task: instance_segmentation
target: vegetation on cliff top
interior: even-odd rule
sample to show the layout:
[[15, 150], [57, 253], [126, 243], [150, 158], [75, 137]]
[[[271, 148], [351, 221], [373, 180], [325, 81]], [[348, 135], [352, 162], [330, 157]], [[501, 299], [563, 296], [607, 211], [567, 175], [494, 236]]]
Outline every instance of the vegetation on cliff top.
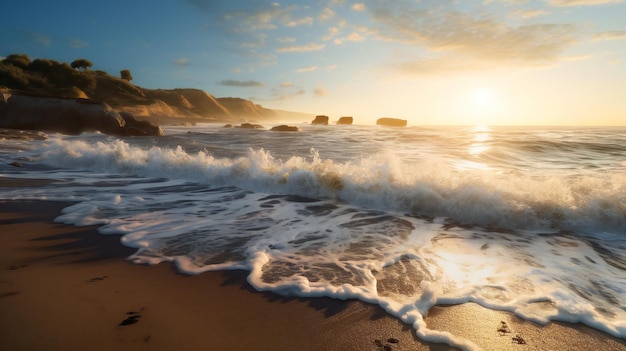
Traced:
[[142, 90], [129, 82], [131, 78], [129, 70], [123, 79], [112, 76], [106, 72], [98, 70], [93, 71], [89, 70], [93, 63], [85, 59], [78, 59], [69, 64], [47, 59], [35, 59], [31, 61], [27, 55], [19, 54], [13, 54], [0, 61], [0, 85], [30, 93], [56, 97], [75, 98], [89, 98], [101, 102], [105, 102], [112, 106], [117, 106], [125, 104], [152, 104], [152, 99], [146, 98]]

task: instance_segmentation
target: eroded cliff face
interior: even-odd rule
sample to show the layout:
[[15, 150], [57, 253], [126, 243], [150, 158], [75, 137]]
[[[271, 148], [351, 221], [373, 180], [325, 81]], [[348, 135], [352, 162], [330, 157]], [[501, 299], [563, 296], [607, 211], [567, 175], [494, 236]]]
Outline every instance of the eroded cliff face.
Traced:
[[0, 94], [0, 128], [32, 130], [47, 130], [70, 134], [78, 134], [84, 132], [97, 131], [108, 134], [119, 135], [164, 135], [160, 127], [137, 121], [130, 115], [122, 116], [109, 105], [92, 101], [87, 99], [60, 98], [41, 96], [16, 92], [9, 89], [1, 89]]
[[218, 98], [217, 101], [223, 105], [232, 115], [241, 118], [256, 120], [277, 119], [277, 114], [272, 110], [264, 108], [260, 105], [254, 104], [252, 101], [239, 98], [227, 97], [225, 98]]
[[140, 105], [121, 105], [116, 107], [117, 112], [126, 112], [136, 116], [157, 117], [184, 117], [189, 115], [189, 112], [175, 108], [174, 108], [165, 102], [160, 100], [157, 100], [150, 104]]
[[173, 90], [159, 89], [153, 90], [147, 89], [143, 89], [145, 96], [153, 102], [145, 105], [121, 106], [120, 109], [127, 110], [133, 110], [133, 113], [140, 116], [173, 117], [187, 117], [204, 118], [210, 120], [229, 120], [232, 116], [229, 111], [217, 101], [215, 97], [199, 89], [171, 89]]

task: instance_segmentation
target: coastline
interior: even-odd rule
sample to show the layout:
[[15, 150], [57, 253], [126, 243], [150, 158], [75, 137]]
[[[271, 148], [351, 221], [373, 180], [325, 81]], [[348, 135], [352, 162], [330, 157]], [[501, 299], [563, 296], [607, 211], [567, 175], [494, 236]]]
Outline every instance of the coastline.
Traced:
[[[214, 349], [245, 350], [382, 350], [387, 346], [392, 350], [452, 350], [448, 345], [426, 343], [416, 338], [412, 329], [378, 307], [357, 301], [343, 301], [321, 298], [316, 299], [288, 298], [254, 290], [246, 282], [246, 271], [211, 272], [193, 276], [179, 274], [170, 263], [152, 266], [136, 265], [125, 260], [134, 250], [120, 245], [119, 236], [100, 235], [94, 227], [75, 227], [52, 222], [69, 203], [40, 201], [0, 201], [0, 350], [62, 350], [66, 349], [117, 350]], [[425, 319], [430, 328], [449, 331], [456, 335], [468, 338], [485, 350], [507, 350], [519, 347], [524, 350], [574, 349], [584, 345], [586, 349], [626, 350], [626, 342], [580, 324], [554, 323], [542, 326], [521, 319], [510, 313], [485, 309], [475, 304], [457, 306], [436, 306]], [[0, 186], [37, 186], [28, 182], [5, 182], [2, 178]], [[498, 328], [504, 320], [512, 332], [499, 336]], [[511, 341], [517, 334], [525, 340], [523, 345]], [[397, 339], [398, 343], [387, 343], [388, 338]]]

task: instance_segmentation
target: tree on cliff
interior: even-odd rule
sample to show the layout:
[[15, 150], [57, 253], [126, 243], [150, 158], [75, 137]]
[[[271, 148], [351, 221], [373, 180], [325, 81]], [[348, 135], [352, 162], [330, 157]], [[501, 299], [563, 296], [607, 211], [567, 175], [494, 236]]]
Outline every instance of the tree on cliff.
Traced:
[[126, 81], [131, 81], [133, 78], [130, 71], [126, 69], [125, 70], [121, 70], [120, 73], [121, 79], [128, 80]]
[[11, 54], [3, 60], [2, 59], [2, 63], [8, 64], [24, 69], [28, 67], [30, 63], [30, 58], [25, 54]]
[[93, 65], [92, 62], [86, 59], [76, 59], [71, 63], [71, 67], [75, 69], [78, 68], [83, 68], [83, 70], [86, 70]]

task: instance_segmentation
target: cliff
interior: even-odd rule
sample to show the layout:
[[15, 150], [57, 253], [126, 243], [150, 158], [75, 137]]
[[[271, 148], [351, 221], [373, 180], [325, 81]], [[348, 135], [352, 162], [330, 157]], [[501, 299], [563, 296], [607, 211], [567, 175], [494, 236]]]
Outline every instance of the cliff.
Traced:
[[112, 76], [103, 71], [78, 70], [65, 63], [44, 59], [31, 60], [25, 55], [10, 55], [0, 62], [0, 86], [18, 90], [26, 93], [58, 98], [80, 98], [107, 105], [117, 112], [125, 112], [142, 119], [157, 123], [172, 124], [192, 122], [259, 122], [271, 120], [301, 120], [303, 114], [284, 111], [279, 113], [256, 104], [249, 100], [238, 98], [216, 98], [203, 90], [195, 89], [148, 89], [133, 85], [130, 81]]

